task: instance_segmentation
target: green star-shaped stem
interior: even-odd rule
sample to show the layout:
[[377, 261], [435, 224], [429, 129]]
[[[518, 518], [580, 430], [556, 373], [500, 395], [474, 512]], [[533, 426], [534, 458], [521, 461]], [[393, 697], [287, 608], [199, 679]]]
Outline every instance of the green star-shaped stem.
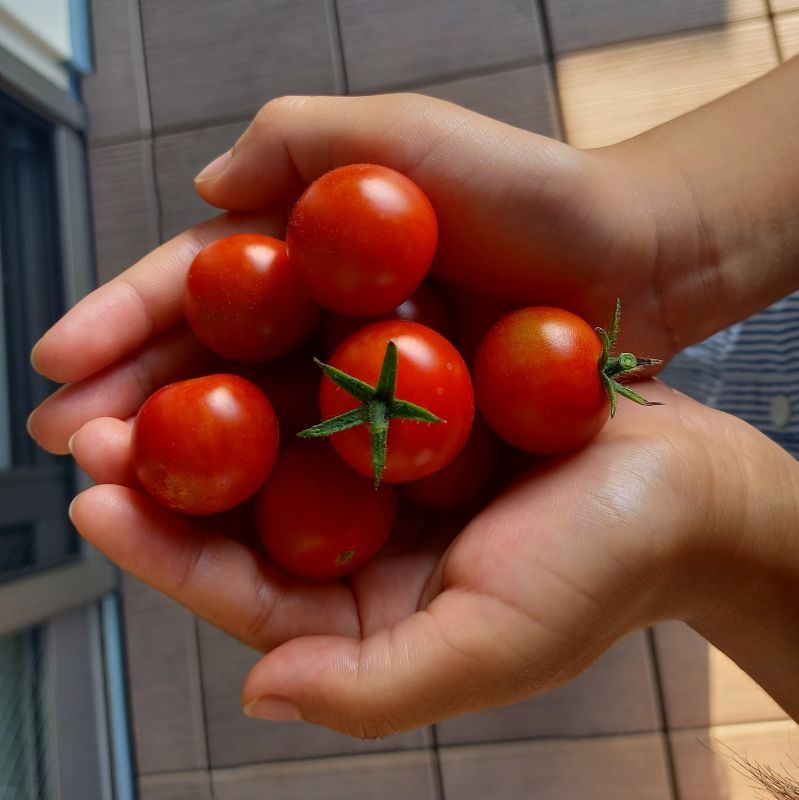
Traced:
[[410, 402], [397, 399], [395, 393], [398, 363], [397, 347], [393, 341], [388, 341], [377, 385], [373, 386], [317, 359], [313, 359], [328, 378], [361, 402], [360, 406], [302, 431], [297, 435], [304, 438], [325, 437], [361, 425], [368, 425], [371, 438], [371, 449], [375, 488], [379, 486], [386, 461], [389, 424], [392, 419], [405, 419], [427, 423], [441, 423], [445, 421], [426, 409]]
[[628, 387], [616, 380], [616, 376], [626, 376], [641, 368], [661, 363], [660, 359], [640, 358], [630, 353], [622, 353], [618, 355], [613, 355], [617, 339], [621, 308], [621, 301], [617, 297], [613, 318], [609, 333], [602, 328], [595, 328], [602, 344], [602, 351], [599, 358], [598, 367], [603, 384], [607, 392], [610, 402], [610, 414], [611, 418], [615, 416], [617, 404], [617, 394], [641, 405], [647, 406], [662, 405], [660, 402], [648, 401]]

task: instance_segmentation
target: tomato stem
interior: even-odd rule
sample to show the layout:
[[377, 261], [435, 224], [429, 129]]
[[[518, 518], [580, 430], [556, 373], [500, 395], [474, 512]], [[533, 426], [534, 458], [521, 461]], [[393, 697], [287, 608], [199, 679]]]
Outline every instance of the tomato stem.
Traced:
[[387, 457], [387, 442], [389, 426], [392, 419], [404, 419], [431, 424], [446, 422], [426, 409], [408, 401], [396, 399], [395, 392], [398, 367], [398, 352], [394, 341], [388, 341], [377, 384], [373, 386], [317, 359], [313, 360], [328, 378], [361, 402], [360, 406], [297, 433], [300, 438], [313, 438], [324, 437], [365, 424], [369, 425], [374, 482], [375, 488], [379, 488]]
[[662, 363], [659, 359], [641, 358], [627, 352], [617, 355], [613, 355], [617, 339], [621, 312], [621, 300], [617, 298], [609, 333], [600, 327], [595, 329], [603, 345], [598, 364], [601, 380], [610, 400], [610, 417], [614, 418], [617, 407], [617, 394], [639, 404], [647, 406], [662, 405], [662, 403], [654, 401], [648, 401], [628, 387], [618, 381], [615, 377], [627, 376], [642, 368]]

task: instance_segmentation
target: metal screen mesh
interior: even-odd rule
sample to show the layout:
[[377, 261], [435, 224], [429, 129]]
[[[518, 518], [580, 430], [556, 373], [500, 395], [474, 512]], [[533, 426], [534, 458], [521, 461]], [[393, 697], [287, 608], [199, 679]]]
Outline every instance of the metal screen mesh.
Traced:
[[50, 797], [48, 776], [47, 749], [47, 708], [43, 690], [46, 665], [43, 657], [40, 632], [36, 629], [0, 639], [0, 800], [45, 800]]

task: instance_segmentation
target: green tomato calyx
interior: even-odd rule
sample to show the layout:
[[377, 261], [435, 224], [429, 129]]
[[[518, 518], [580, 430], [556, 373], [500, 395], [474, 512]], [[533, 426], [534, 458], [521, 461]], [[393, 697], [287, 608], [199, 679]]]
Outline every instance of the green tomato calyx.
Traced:
[[445, 421], [426, 409], [407, 401], [396, 399], [395, 392], [398, 364], [398, 352], [394, 341], [388, 341], [377, 385], [373, 386], [317, 359], [313, 359], [328, 378], [361, 402], [358, 407], [306, 429], [296, 435], [303, 438], [315, 438], [324, 437], [362, 425], [368, 425], [371, 438], [371, 451], [375, 489], [379, 486], [385, 466], [387, 454], [387, 439], [390, 421], [394, 419], [405, 419], [427, 423], [441, 423]]
[[616, 378], [630, 375], [642, 368], [657, 365], [661, 363], [660, 359], [642, 358], [626, 352], [617, 355], [613, 354], [615, 349], [621, 312], [621, 300], [617, 298], [610, 330], [606, 331], [601, 327], [595, 329], [603, 345], [598, 364], [599, 373], [610, 402], [610, 415], [612, 419], [615, 415], [617, 406], [617, 395], [620, 395], [640, 405], [648, 406], [663, 405], [655, 401], [648, 401], [627, 386], [619, 382]]

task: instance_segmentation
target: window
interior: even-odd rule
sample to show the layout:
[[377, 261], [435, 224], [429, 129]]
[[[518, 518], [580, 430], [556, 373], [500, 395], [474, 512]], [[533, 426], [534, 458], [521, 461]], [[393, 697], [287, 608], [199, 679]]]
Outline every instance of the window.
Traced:
[[42, 452], [26, 434], [25, 422], [29, 411], [53, 389], [29, 367], [28, 352], [40, 335], [61, 314], [63, 296], [55, 169], [54, 126], [0, 95], [0, 249], [0, 581], [60, 563], [78, 554], [77, 538], [64, 513], [73, 489], [68, 460]]

